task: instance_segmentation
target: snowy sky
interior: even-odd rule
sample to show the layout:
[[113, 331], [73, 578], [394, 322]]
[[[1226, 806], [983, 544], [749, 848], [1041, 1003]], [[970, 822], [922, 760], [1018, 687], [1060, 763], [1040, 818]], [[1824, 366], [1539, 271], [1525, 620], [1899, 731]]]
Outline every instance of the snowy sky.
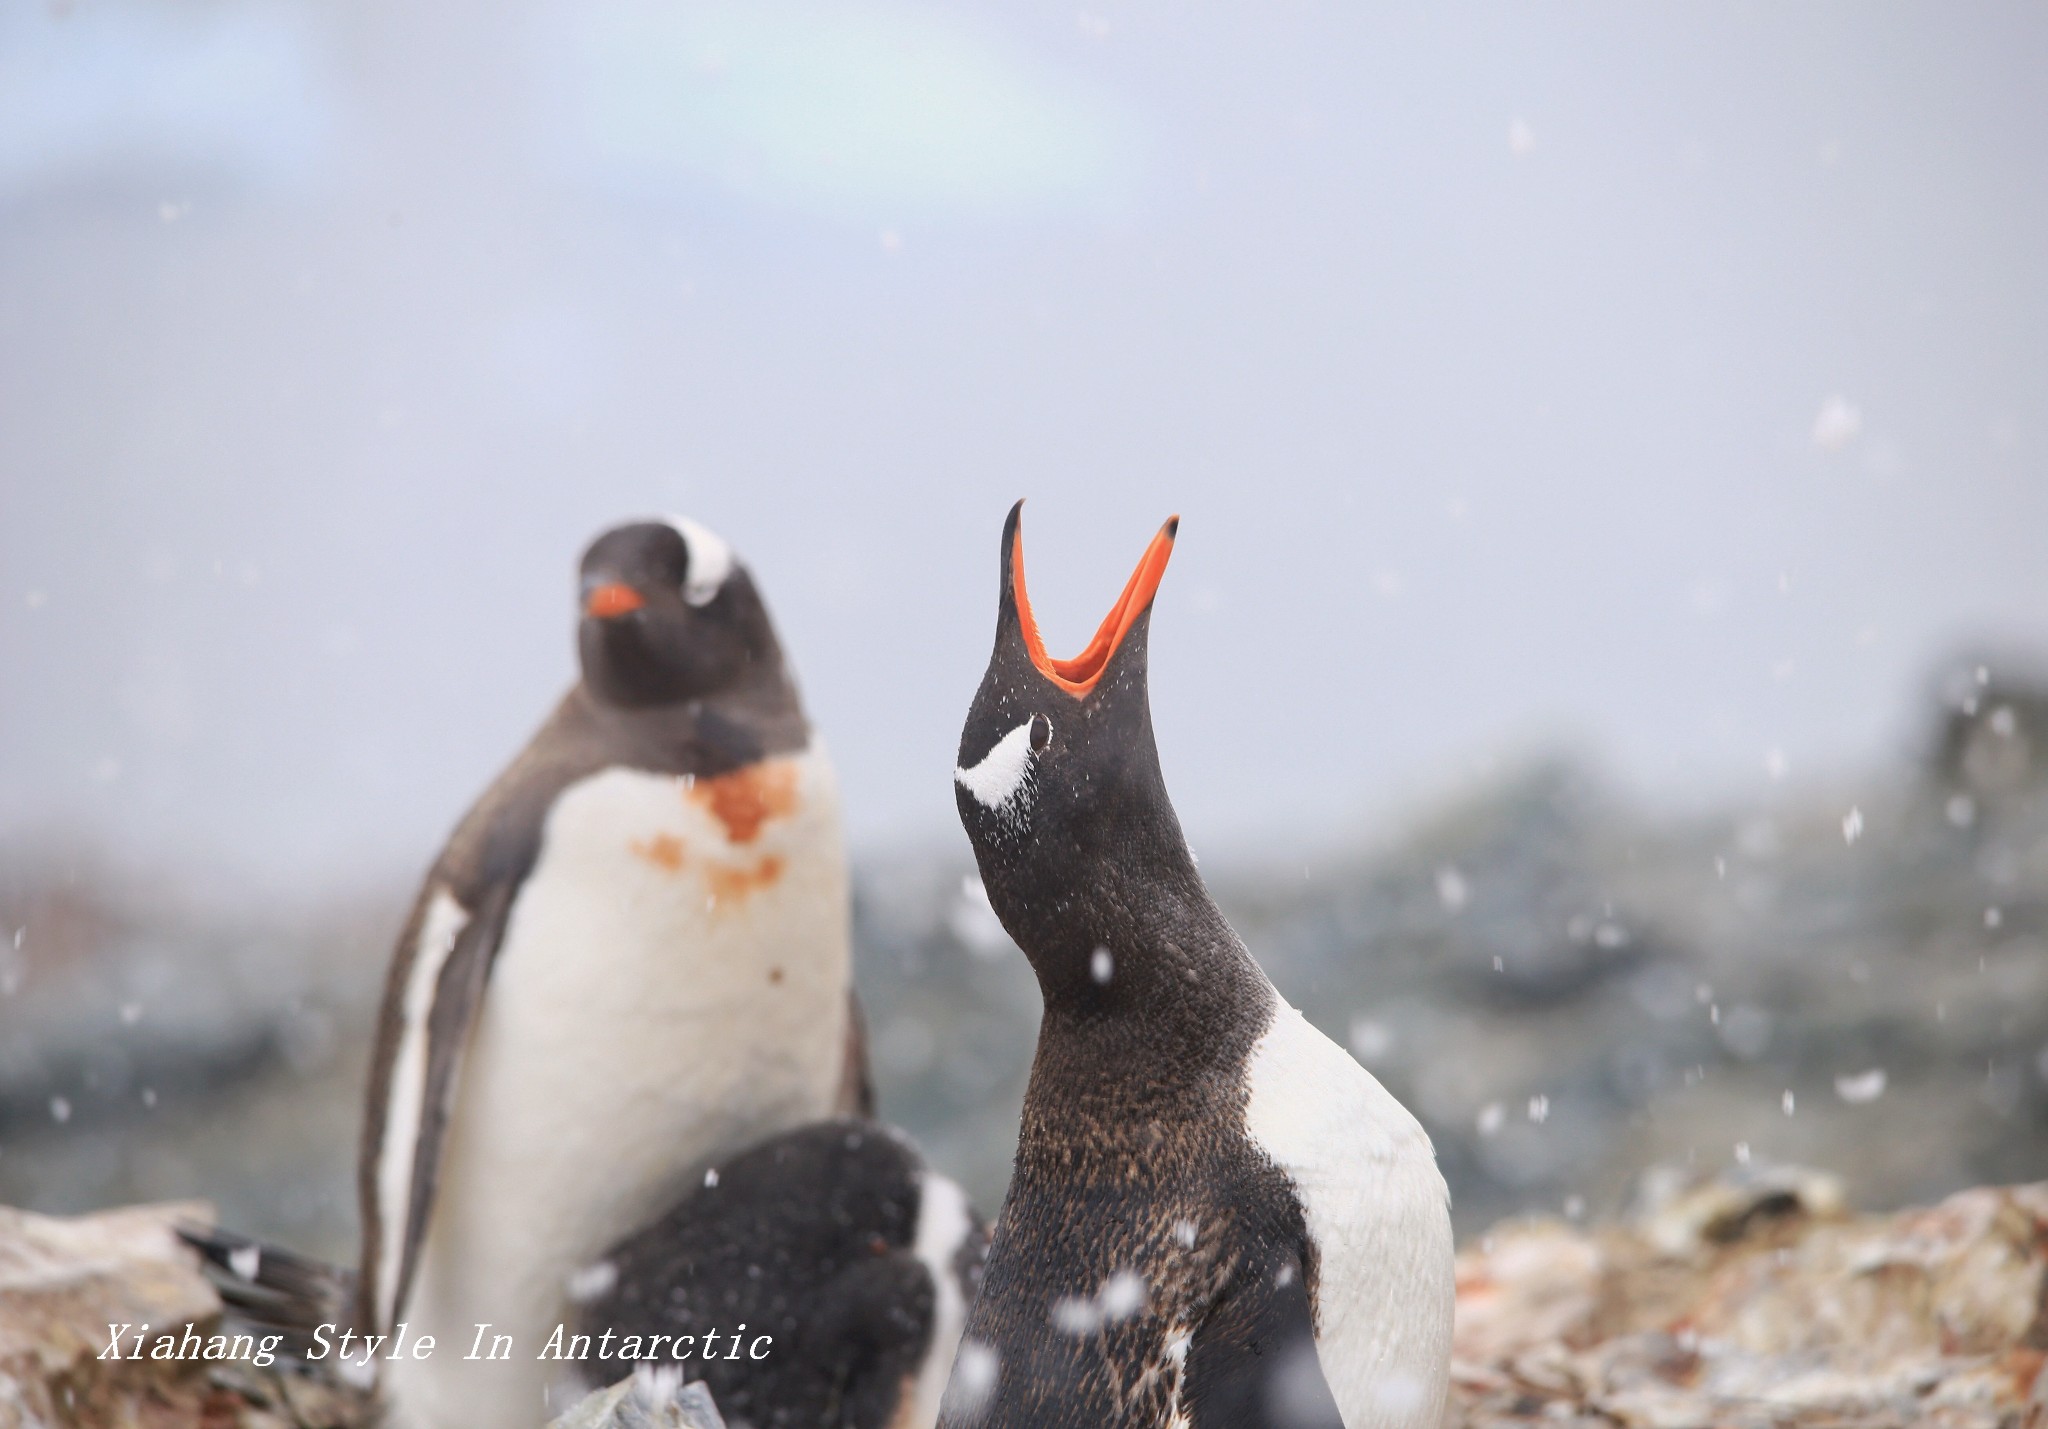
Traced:
[[1185, 519], [1154, 622], [1154, 707], [1170, 783], [1197, 847], [1254, 847], [1365, 831], [1499, 758], [1563, 740], [1647, 795], [1687, 799], [1763, 788], [1770, 751], [1808, 780], [1905, 747], [1930, 666], [1962, 640], [2048, 650], [2048, 9], [2028, 4], [1370, 7], [1341, 4], [688, 4], [641, 0], [368, 0], [344, 6], [73, 0], [0, 9], [0, 832], [62, 829], [130, 852], [308, 887], [417, 866], [571, 678], [572, 562], [590, 534], [624, 515], [679, 509], [721, 530], [761, 577], [841, 769], [856, 838], [955, 837], [949, 775], [960, 720], [989, 650], [999, 522], [1022, 494], [1035, 598], [1056, 654], [1082, 643], [1164, 515]]

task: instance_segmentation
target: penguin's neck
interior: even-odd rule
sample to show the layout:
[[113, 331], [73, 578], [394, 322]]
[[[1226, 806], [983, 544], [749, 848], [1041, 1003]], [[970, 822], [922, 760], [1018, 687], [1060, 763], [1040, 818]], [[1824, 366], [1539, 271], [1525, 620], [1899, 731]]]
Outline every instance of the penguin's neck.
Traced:
[[1115, 876], [1066, 898], [1071, 917], [1039, 931], [1026, 948], [1044, 996], [1044, 1025], [1051, 1034], [1118, 1046], [1118, 1061], [1168, 1051], [1182, 1064], [1227, 1051], [1218, 1035], [1235, 1026], [1262, 1027], [1273, 996], [1270, 983], [1230, 926], [1191, 866]]
[[743, 731], [759, 736], [760, 753], [801, 748], [808, 742], [809, 731], [798, 695], [780, 660], [754, 662], [732, 685], [705, 695], [662, 704], [631, 706], [613, 704], [597, 696], [586, 679], [573, 690], [571, 700], [579, 704], [581, 717], [596, 725], [626, 730], [633, 741], [678, 747], [730, 741]]

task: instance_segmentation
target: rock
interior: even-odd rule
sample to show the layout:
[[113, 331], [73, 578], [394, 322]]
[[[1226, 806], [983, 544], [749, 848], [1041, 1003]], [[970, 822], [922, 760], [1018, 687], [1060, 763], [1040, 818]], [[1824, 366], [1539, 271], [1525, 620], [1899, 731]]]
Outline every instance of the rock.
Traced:
[[1802, 1168], [1762, 1165], [1730, 1168], [1712, 1179], [1685, 1178], [1658, 1167], [1641, 1179], [1636, 1216], [1639, 1229], [1659, 1251], [1678, 1256], [1708, 1245], [1725, 1244], [1747, 1238], [1764, 1221], [1787, 1218], [1839, 1217], [1847, 1204], [1839, 1178]]
[[[1877, 1215], [1850, 1213], [1834, 1177], [1760, 1163], [1708, 1182], [1649, 1175], [1629, 1221], [1586, 1229], [1553, 1218], [1502, 1223], [1460, 1255], [1451, 1407], [1445, 1429], [1491, 1429], [1530, 1424], [1638, 1429], [1927, 1426], [1931, 1429], [2038, 1429], [2048, 1422], [2048, 1183], [1964, 1190], [1930, 1207]], [[0, 1429], [62, 1425], [112, 1429], [366, 1429], [373, 1421], [369, 1398], [341, 1382], [244, 1360], [100, 1361], [109, 1323], [212, 1336], [222, 1307], [171, 1227], [210, 1216], [205, 1205], [145, 1206], [64, 1220], [0, 1208]], [[553, 1429], [726, 1429], [707, 1388], [668, 1371], [644, 1371], [587, 1397], [554, 1422]]]
[[592, 1393], [551, 1423], [550, 1429], [726, 1429], [726, 1424], [713, 1401], [709, 1388], [702, 1382], [683, 1383], [679, 1369], [641, 1369], [626, 1379]]
[[152, 1337], [191, 1331], [203, 1340], [220, 1329], [221, 1305], [192, 1256], [176, 1239], [173, 1228], [178, 1222], [211, 1221], [212, 1209], [200, 1202], [128, 1208], [73, 1218], [48, 1217], [0, 1206], [0, 1429], [38, 1429], [46, 1425], [149, 1429], [204, 1425], [206, 1429], [344, 1429], [368, 1423], [368, 1401], [352, 1391], [243, 1361], [99, 1359], [109, 1346], [110, 1326], [150, 1326]]
[[1460, 1257], [1452, 1425], [1605, 1423], [1668, 1429], [1692, 1425], [1937, 1425], [1955, 1429], [2034, 1423], [2044, 1410], [2040, 1372], [2048, 1342], [2042, 1295], [2048, 1287], [2048, 1184], [1964, 1191], [1930, 1208], [1873, 1216], [1846, 1215], [1833, 1179], [1787, 1170], [1686, 1190], [1627, 1225], [1586, 1232], [1553, 1220], [1503, 1226]]

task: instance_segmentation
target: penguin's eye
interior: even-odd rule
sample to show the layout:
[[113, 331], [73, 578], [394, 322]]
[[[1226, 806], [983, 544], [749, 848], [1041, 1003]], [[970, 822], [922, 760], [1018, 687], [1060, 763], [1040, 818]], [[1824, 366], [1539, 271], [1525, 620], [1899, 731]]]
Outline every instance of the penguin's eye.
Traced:
[[1043, 752], [1049, 745], [1052, 735], [1052, 729], [1049, 719], [1042, 715], [1033, 715], [1029, 724], [1029, 744], [1034, 753]]

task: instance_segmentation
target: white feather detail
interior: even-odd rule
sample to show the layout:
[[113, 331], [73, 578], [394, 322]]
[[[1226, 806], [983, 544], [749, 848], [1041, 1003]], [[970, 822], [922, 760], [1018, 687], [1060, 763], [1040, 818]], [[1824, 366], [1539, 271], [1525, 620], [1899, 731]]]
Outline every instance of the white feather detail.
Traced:
[[1011, 803], [1028, 782], [1032, 762], [1031, 721], [1027, 720], [1003, 736], [976, 765], [970, 768], [956, 767], [955, 781], [987, 809], [999, 810]]
[[395, 1299], [407, 1240], [413, 1172], [424, 1105], [429, 1054], [428, 1024], [441, 971], [470, 915], [446, 889], [436, 889], [423, 919], [401, 1005], [402, 1029], [393, 1067], [377, 1169], [380, 1241], [377, 1290], [380, 1328], [392, 1325], [400, 1308]]
[[1245, 1127], [1261, 1150], [1294, 1183], [1319, 1260], [1316, 1343], [1320, 1365], [1347, 1429], [1436, 1429], [1447, 1390], [1454, 1292], [1454, 1265], [1447, 1192], [1426, 1133], [1406, 1109], [1342, 1049], [1282, 1000], [1249, 1059]]
[[933, 1320], [928, 1349], [912, 1386], [912, 1403], [892, 1425], [907, 1429], [927, 1429], [936, 1423], [944, 1390], [950, 1378], [968, 1308], [954, 1269], [954, 1257], [973, 1232], [972, 1216], [965, 1193], [957, 1183], [928, 1169], [920, 1177], [920, 1198], [912, 1251], [926, 1267], [934, 1282]]
[[684, 540], [689, 553], [688, 567], [682, 591], [685, 601], [692, 606], [702, 606], [714, 599], [733, 569], [734, 562], [731, 549], [721, 537], [702, 525], [686, 517], [671, 515], [664, 519]]

